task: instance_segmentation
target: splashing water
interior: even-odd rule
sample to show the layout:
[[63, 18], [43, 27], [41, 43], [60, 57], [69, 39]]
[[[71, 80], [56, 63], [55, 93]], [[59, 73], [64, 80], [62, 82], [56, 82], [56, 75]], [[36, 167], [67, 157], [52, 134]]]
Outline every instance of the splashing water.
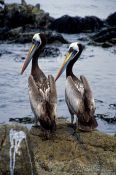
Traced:
[[10, 175], [14, 175], [15, 164], [16, 160], [16, 154], [20, 155], [20, 150], [19, 152], [20, 145], [23, 139], [25, 140], [28, 153], [28, 154], [30, 161], [31, 169], [32, 173], [31, 174], [33, 175], [32, 165], [31, 158], [28, 147], [28, 144], [26, 138], [26, 134], [22, 131], [18, 131], [11, 129], [9, 134], [10, 140]]

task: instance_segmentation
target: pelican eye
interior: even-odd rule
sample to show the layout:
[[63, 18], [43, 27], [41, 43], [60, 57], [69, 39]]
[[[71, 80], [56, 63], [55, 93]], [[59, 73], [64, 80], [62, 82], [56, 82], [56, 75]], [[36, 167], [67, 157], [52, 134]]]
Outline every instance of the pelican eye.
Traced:
[[40, 45], [40, 41], [33, 38], [32, 41], [32, 43], [36, 45]]
[[69, 52], [72, 52], [73, 51], [73, 47], [70, 47], [69, 50]]

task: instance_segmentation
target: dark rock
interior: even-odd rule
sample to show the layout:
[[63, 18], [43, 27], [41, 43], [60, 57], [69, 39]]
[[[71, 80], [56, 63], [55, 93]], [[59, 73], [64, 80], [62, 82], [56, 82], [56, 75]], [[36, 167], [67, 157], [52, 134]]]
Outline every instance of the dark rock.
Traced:
[[82, 24], [83, 31], [89, 31], [94, 32], [101, 28], [102, 26], [103, 28], [103, 21], [97, 17], [95, 16], [86, 16], [83, 20], [83, 26]]
[[99, 32], [98, 32], [91, 37], [92, 38], [94, 42], [100, 43], [104, 43], [102, 44], [107, 47], [108, 46], [113, 46], [111, 45], [115, 44], [116, 34], [116, 27], [110, 27], [108, 28], [103, 29]]
[[56, 57], [60, 55], [60, 51], [59, 48], [53, 47], [45, 47], [43, 51], [40, 56], [41, 57]]
[[53, 21], [50, 26], [50, 29], [55, 30], [59, 32], [72, 34], [75, 33], [79, 33], [85, 31], [95, 31], [99, 29], [103, 26], [103, 21], [98, 18], [94, 16], [90, 16], [90, 17], [88, 16], [84, 18], [78, 17], [80, 16], [75, 17], [71, 17], [71, 16], [70, 16], [67, 15], [63, 16]]
[[109, 115], [101, 114], [96, 114], [96, 117], [101, 119], [105, 121], [110, 124], [115, 124], [116, 122], [116, 116], [112, 117], [107, 116]]
[[9, 27], [10, 28], [15, 28], [21, 26], [23, 26], [27, 24], [32, 24], [34, 21], [34, 17], [31, 12], [31, 11], [33, 7], [29, 5], [30, 6], [25, 6], [18, 4], [8, 4], [10, 5], [6, 5], [4, 9], [4, 15], [5, 13], [4, 17], [5, 21], [4, 19], [4, 25]]
[[3, 27], [4, 25], [4, 11], [1, 7], [0, 9], [0, 27]]
[[36, 27], [42, 28], [45, 29], [49, 26], [49, 13], [41, 13], [37, 15], [36, 13], [35, 23]]
[[114, 45], [108, 42], [104, 42], [101, 46], [104, 48], [108, 48], [113, 46]]
[[5, 4], [4, 0], [0, 0], [0, 4], [4, 5]]
[[40, 4], [39, 3], [35, 5], [36, 7], [36, 8], [40, 9]]
[[30, 33], [20, 33], [19, 36], [15, 41], [17, 43], [22, 43], [20, 44], [29, 43], [32, 41], [32, 38], [34, 34], [33, 32], [28, 32]]
[[66, 15], [63, 16], [53, 21], [50, 26], [50, 29], [55, 30], [59, 32], [72, 34], [74, 33], [78, 33], [82, 31], [82, 18], [80, 17], [73, 17]]
[[116, 110], [116, 104], [111, 104], [109, 105], [110, 107], [111, 108]]
[[33, 124], [34, 123], [34, 119], [31, 117], [25, 117], [21, 118], [11, 118], [10, 117], [9, 122], [14, 122], [28, 124]]
[[51, 44], [52, 43], [59, 43], [59, 42], [63, 44], [68, 44], [69, 43], [62, 35], [58, 33], [48, 32], [47, 35], [47, 43]]
[[116, 12], [114, 12], [114, 13], [108, 16], [106, 20], [107, 23], [112, 26], [116, 26]]
[[21, 0], [21, 4], [24, 6], [28, 5], [27, 4], [25, 0]]

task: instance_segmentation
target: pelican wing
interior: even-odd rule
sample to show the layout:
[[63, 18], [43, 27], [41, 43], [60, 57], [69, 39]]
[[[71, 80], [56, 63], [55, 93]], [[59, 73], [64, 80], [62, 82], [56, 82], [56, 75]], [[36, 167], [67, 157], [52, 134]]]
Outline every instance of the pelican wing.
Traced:
[[28, 80], [29, 92], [30, 103], [32, 108], [32, 110], [37, 118], [38, 117], [41, 115], [43, 107], [42, 107], [45, 100], [45, 98], [42, 90], [40, 89], [38, 89], [37, 84], [36, 86], [35, 80], [34, 80], [32, 75], [30, 75]]
[[84, 92], [85, 104], [87, 106], [84, 106], [88, 108], [92, 111], [93, 111], [94, 114], [95, 110], [95, 102], [93, 96], [92, 91], [90, 87], [89, 83], [85, 76], [81, 75], [80, 78], [83, 84], [84, 88]]
[[49, 91], [48, 89], [48, 99], [49, 103], [57, 103], [57, 95], [55, 82], [54, 77], [52, 75], [48, 75]]
[[84, 110], [83, 107], [83, 103], [82, 96], [81, 92], [80, 92], [75, 84], [75, 83], [72, 78], [73, 77], [69, 76], [66, 81], [65, 96], [66, 94], [66, 101], [69, 108], [72, 112], [74, 114], [78, 114], [78, 113], [83, 111]]
[[33, 96], [34, 101], [37, 103], [42, 102], [44, 99], [44, 95], [42, 90], [40, 88], [39, 90], [35, 82], [35, 81], [32, 76], [31, 74], [29, 77], [28, 83], [29, 89], [30, 94], [31, 92], [31, 96]]

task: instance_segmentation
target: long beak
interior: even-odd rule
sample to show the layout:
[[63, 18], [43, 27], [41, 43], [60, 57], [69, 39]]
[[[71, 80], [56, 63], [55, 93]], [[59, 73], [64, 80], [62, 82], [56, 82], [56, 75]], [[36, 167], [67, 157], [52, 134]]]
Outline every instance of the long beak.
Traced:
[[23, 73], [27, 67], [33, 57], [34, 54], [37, 48], [37, 45], [33, 44], [30, 49], [24, 63], [22, 67], [21, 74], [23, 74]]
[[71, 51], [73, 52], [68, 52], [62, 65], [59, 71], [58, 72], [56, 77], [55, 80], [56, 81], [64, 71], [69, 63], [70, 61], [71, 60], [75, 57], [78, 52], [76, 50], [76, 54], [75, 51]]

